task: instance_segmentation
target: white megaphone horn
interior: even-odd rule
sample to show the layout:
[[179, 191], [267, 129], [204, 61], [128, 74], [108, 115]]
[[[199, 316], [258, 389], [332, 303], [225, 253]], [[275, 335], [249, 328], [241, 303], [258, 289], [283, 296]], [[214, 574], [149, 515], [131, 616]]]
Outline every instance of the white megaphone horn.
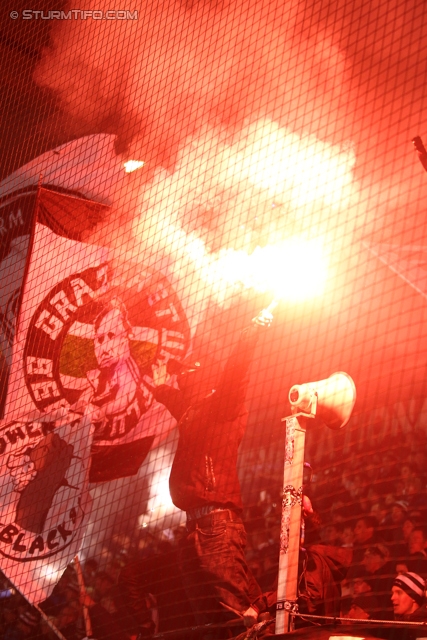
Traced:
[[331, 429], [339, 430], [347, 424], [351, 416], [356, 400], [356, 389], [352, 378], [344, 372], [333, 373], [328, 379], [292, 386], [289, 392], [289, 398], [293, 414], [300, 412], [318, 418]]

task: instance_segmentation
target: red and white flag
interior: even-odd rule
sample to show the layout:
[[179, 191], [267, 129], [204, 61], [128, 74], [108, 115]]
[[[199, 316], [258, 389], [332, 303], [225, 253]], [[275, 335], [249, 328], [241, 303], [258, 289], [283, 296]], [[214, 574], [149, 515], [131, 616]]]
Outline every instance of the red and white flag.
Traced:
[[90, 498], [87, 490], [90, 458], [91, 425], [89, 419], [67, 411], [58, 411], [46, 415], [0, 423], [0, 554], [2, 571], [6, 576], [30, 603], [37, 604], [48, 597], [57, 580], [80, 548], [90, 510]]
[[63, 408], [89, 415], [94, 429], [90, 476], [90, 482], [105, 481], [135, 474], [151, 449], [163, 439], [176, 424], [164, 406], [155, 401], [152, 394], [153, 370], [161, 364], [180, 359], [186, 354], [190, 340], [190, 328], [180, 300], [166, 277], [140, 265], [111, 266], [108, 250], [59, 235], [44, 225], [37, 223], [13, 352], [13, 357], [5, 416], [11, 420], [35, 409], [45, 412]]
[[0, 418], [3, 414], [6, 398], [14, 337], [16, 316], [18, 312], [30, 244], [30, 239], [37, 198], [36, 188], [29, 187], [5, 196], [0, 199], [0, 349]]

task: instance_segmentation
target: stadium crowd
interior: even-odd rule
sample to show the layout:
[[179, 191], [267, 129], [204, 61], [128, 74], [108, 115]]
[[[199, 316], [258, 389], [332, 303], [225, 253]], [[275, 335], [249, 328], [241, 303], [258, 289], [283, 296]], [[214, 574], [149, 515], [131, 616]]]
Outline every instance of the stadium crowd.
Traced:
[[[372, 455], [359, 454], [338, 463], [327, 459], [311, 461], [314, 471], [306, 492], [313, 504], [314, 514], [307, 519], [304, 546], [308, 550], [326, 548], [334, 555], [334, 550], [349, 550], [349, 560], [342, 573], [331, 574], [338, 590], [333, 591], [335, 615], [347, 618], [392, 620], [407, 618], [399, 613], [399, 604], [394, 594], [398, 588], [395, 577], [404, 576], [399, 583], [416, 603], [419, 618], [425, 614], [423, 580], [427, 578], [427, 501], [426, 478], [423, 474], [427, 462], [425, 433], [420, 431], [415, 439], [403, 435], [393, 442], [389, 440]], [[194, 624], [190, 605], [183, 590], [176, 559], [176, 550], [186, 528], [180, 525], [167, 539], [160, 531], [153, 533], [147, 527], [133, 536], [115, 535], [97, 559], [89, 558], [82, 564], [86, 595], [81, 594], [74, 565], [70, 565], [48, 599], [41, 606], [44, 616], [25, 601], [3, 576], [0, 594], [0, 636], [6, 640], [54, 640], [57, 636], [47, 623], [46, 618], [58, 629], [66, 640], [80, 640], [86, 636], [83, 605], [89, 613], [94, 637], [98, 639], [129, 640], [142, 632], [142, 637]], [[273, 478], [260, 493], [257, 502], [245, 508], [244, 517], [248, 534], [247, 561], [263, 591], [273, 593], [278, 568], [281, 501], [278, 485]], [[324, 605], [306, 609], [321, 614], [331, 610]], [[413, 586], [411, 575], [420, 577], [422, 587]], [[302, 561], [301, 572], [307, 569]]]

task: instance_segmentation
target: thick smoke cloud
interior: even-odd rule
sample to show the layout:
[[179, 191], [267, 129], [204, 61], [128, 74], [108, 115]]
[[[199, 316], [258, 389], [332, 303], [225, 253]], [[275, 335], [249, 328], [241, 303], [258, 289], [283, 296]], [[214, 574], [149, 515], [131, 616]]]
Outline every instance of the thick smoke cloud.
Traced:
[[[426, 8], [412, 0], [398, 5], [392, 0], [363, 2], [356, 0], [331, 3], [267, 1], [243, 2], [177, 2], [135, 3], [140, 19], [122, 21], [76, 20], [57, 23], [52, 34], [52, 48], [46, 52], [36, 74], [36, 81], [59, 91], [72, 114], [92, 124], [115, 119], [125, 138], [144, 126], [147, 149], [154, 140], [163, 139], [170, 150], [169, 139], [183, 134], [209, 115], [230, 123], [263, 111], [279, 122], [316, 133], [322, 138], [333, 136], [336, 143], [341, 136], [364, 138], [393, 125], [403, 131], [422, 126], [423, 63], [426, 46], [422, 31]], [[77, 8], [104, 10], [111, 9], [109, 3], [94, 1]]]
[[[346, 59], [327, 32], [318, 29], [314, 35], [304, 33], [304, 9], [297, 1], [257, 0], [257, 2], [175, 2], [137, 3], [138, 20], [64, 20], [52, 32], [52, 47], [46, 51], [35, 75], [36, 81], [57, 91], [73, 116], [95, 128], [114, 121], [120, 138], [119, 147], [130, 143], [131, 153], [162, 163], [172, 162], [180, 141], [208, 121], [238, 127], [245, 119], [267, 115], [282, 125], [292, 122], [294, 129], [341, 141], [343, 133], [336, 110], [345, 112], [348, 96]], [[106, 11], [111, 8], [109, 2], [95, 0], [78, 9]]]
[[[259, 0], [255, 2], [161, 2], [136, 5], [139, 20], [84, 20], [62, 21], [52, 32], [52, 48], [46, 49], [34, 75], [37, 82], [58, 92], [65, 109], [88, 128], [113, 127], [117, 134], [117, 150], [128, 157], [145, 159], [147, 165], [145, 186], [134, 184], [116, 195], [113, 222], [99, 233], [96, 240], [108, 243], [114, 229], [120, 228], [120, 252], [126, 249], [157, 261], [179, 274], [189, 259], [195, 269], [218, 273], [218, 252], [224, 250], [251, 252], [258, 245], [274, 244], [297, 232], [315, 229], [315, 236], [331, 230], [332, 213], [347, 210], [358, 201], [352, 171], [355, 161], [350, 134], [352, 118], [347, 109], [351, 96], [348, 62], [328, 31], [319, 27], [306, 32], [306, 11], [302, 3]], [[80, 9], [108, 11], [110, 4], [93, 0]], [[352, 221], [345, 231], [351, 233], [356, 215], [341, 216], [341, 223]], [[221, 285], [212, 284], [218, 298], [225, 296]]]
[[[423, 67], [427, 45], [422, 32], [426, 9], [414, 0], [398, 5], [393, 1], [339, 0], [335, 2], [257, 0], [253, 2], [163, 2], [135, 4], [140, 19], [123, 21], [78, 20], [57, 22], [52, 31], [52, 46], [45, 51], [35, 73], [36, 82], [59, 93], [65, 109], [89, 130], [108, 130], [117, 132], [117, 150], [125, 156], [146, 160], [146, 168], [128, 179], [114, 199], [112, 219], [92, 239], [115, 246], [121, 259], [138, 257], [190, 284], [196, 299], [201, 290], [196, 275], [203, 278], [203, 299], [213, 292], [221, 300], [230, 284], [222, 278], [224, 252], [251, 254], [258, 244], [261, 248], [279, 244], [294, 234], [320, 238], [328, 249], [330, 262], [342, 279], [335, 283], [337, 298], [352, 263], [355, 278], [367, 255], [353, 244], [360, 237], [386, 242], [397, 241], [421, 244], [425, 235], [424, 214], [425, 176], [410, 145], [412, 136], [423, 133]], [[93, 0], [78, 9], [110, 10], [107, 2]]]

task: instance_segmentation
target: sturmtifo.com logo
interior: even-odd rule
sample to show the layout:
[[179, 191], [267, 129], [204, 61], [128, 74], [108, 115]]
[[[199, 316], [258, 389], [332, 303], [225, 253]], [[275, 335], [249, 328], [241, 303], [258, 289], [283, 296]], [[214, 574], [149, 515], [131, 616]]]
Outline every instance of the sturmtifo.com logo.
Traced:
[[47, 11], [39, 10], [26, 9], [21, 12], [14, 10], [9, 13], [11, 19], [16, 20], [20, 18], [24, 20], [138, 20], [138, 11], [122, 10], [116, 10], [110, 9], [106, 11], [98, 10], [83, 10], [79, 9], [57, 10], [49, 10]]

